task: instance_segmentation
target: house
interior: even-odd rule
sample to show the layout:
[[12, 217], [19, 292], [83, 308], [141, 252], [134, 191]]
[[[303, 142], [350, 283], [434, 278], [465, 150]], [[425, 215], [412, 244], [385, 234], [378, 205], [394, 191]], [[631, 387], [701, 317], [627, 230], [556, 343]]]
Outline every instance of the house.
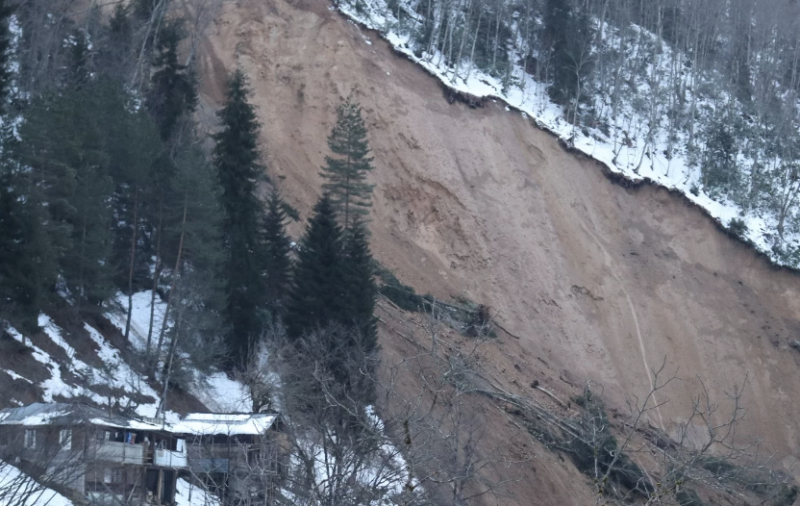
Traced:
[[178, 473], [188, 468], [185, 440], [172, 433], [165, 425], [126, 417], [80, 403], [35, 403], [27, 406], [0, 411], [0, 460], [14, 464], [49, 487], [95, 503], [172, 505], [175, 501], [175, 492]]
[[228, 503], [244, 502], [249, 503], [272, 504], [284, 468], [285, 443], [282, 436], [282, 422], [279, 415], [272, 413], [234, 414], [197, 414], [188, 415], [171, 427], [171, 431], [186, 441], [190, 473], [208, 489], [214, 491]]

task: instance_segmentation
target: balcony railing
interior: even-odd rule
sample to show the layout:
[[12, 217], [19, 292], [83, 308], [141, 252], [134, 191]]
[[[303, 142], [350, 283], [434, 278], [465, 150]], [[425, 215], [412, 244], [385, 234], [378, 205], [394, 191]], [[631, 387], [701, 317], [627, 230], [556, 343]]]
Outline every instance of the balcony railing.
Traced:
[[155, 449], [154, 462], [155, 465], [160, 466], [176, 468], [187, 468], [187, 455], [183, 452], [174, 451], [163, 449]]
[[122, 464], [133, 464], [144, 465], [144, 447], [140, 445], [109, 441], [106, 441], [99, 444], [96, 448], [96, 457], [98, 460], [112, 462]]

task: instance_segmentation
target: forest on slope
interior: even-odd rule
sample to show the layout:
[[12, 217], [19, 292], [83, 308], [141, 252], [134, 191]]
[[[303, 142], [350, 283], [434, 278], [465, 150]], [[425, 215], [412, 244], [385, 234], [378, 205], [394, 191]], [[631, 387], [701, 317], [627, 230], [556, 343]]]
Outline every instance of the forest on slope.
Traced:
[[[1, 11], [3, 132], [0, 213], [0, 317], [27, 331], [37, 331], [40, 311], [52, 305], [69, 305], [78, 313], [100, 314], [111, 310], [120, 298], [128, 317], [124, 332], [129, 337], [134, 293], [149, 290], [153, 309], [159, 294], [167, 302], [165, 319], [158, 325], [151, 314], [144, 353], [154, 372], [161, 361], [171, 369], [176, 351], [189, 354], [200, 369], [222, 364], [229, 370], [244, 366], [266, 333], [285, 320], [292, 339], [335, 321], [348, 328], [354, 325], [367, 341], [375, 339], [373, 312], [375, 288], [366, 221], [372, 187], [363, 181], [372, 168], [363, 120], [357, 103], [342, 102], [337, 125], [327, 139], [332, 154], [321, 172], [327, 176], [317, 213], [300, 245], [296, 263], [285, 227], [290, 216], [299, 220], [298, 212], [284, 202], [271, 180], [259, 149], [259, 122], [250, 99], [248, 76], [234, 69], [227, 80], [226, 97], [213, 135], [199, 133], [193, 114], [197, 105], [195, 53], [202, 8], [193, 20], [178, 16], [167, 0], [138, 0], [127, 5], [77, 7], [73, 2], [4, 2]], [[320, 268], [328, 278], [322, 281], [313, 276]]]
[[350, 17], [380, 31], [397, 48], [438, 76], [447, 86], [476, 95], [499, 97], [533, 116], [537, 122], [561, 136], [566, 142], [632, 179], [647, 178], [680, 190], [707, 210], [734, 233], [750, 241], [781, 265], [798, 265], [798, 199], [800, 192], [798, 133], [799, 41], [797, 3], [787, 0], [547, 0], [522, 2], [501, 0], [342, 0], [337, 6]]

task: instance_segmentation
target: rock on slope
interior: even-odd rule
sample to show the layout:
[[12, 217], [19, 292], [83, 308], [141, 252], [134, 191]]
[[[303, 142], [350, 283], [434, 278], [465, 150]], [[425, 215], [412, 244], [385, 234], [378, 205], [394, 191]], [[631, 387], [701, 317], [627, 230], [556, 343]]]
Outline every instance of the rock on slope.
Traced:
[[319, 191], [325, 143], [340, 98], [351, 93], [363, 104], [377, 169], [374, 174], [373, 246], [377, 258], [418, 290], [446, 297], [455, 293], [491, 306], [503, 326], [521, 339], [503, 336], [488, 353], [494, 368], [522, 386], [535, 379], [565, 397], [590, 380], [602, 385], [612, 405], [622, 406], [624, 394], [643, 396], [648, 388], [648, 369], [665, 363], [688, 381], [676, 382], [658, 400], [670, 400], [649, 421], [670, 431], [687, 415], [691, 396], [698, 392], [698, 374], [718, 401], [748, 376], [743, 401], [748, 410], [742, 431], [762, 438], [767, 451], [776, 452], [778, 466], [800, 477], [798, 415], [800, 355], [787, 344], [800, 332], [800, 277], [772, 267], [756, 253], [721, 233], [707, 216], [665, 190], [648, 186], [628, 190], [610, 182], [594, 162], [568, 154], [553, 138], [496, 103], [477, 110], [444, 101], [439, 83], [377, 39], [331, 11], [323, 0], [240, 0], [225, 3], [203, 44], [202, 69], [204, 107], [210, 112], [221, 100], [226, 73], [239, 65], [249, 74], [263, 125], [262, 141], [270, 169], [288, 200], [306, 217]]

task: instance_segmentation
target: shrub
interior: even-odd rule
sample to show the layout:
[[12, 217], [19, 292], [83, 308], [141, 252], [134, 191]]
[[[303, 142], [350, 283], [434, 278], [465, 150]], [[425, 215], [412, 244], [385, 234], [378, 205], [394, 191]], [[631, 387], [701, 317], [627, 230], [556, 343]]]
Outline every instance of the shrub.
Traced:
[[419, 312], [425, 309], [426, 304], [430, 304], [433, 300], [432, 296], [428, 294], [422, 296], [417, 294], [412, 287], [402, 284], [391, 271], [378, 265], [376, 271], [381, 282], [378, 288], [378, 292], [385, 296], [403, 310], [410, 311]]
[[742, 219], [736, 218], [732, 218], [729, 223], [729, 229], [731, 232], [739, 237], [746, 237], [748, 230], [747, 224]]

